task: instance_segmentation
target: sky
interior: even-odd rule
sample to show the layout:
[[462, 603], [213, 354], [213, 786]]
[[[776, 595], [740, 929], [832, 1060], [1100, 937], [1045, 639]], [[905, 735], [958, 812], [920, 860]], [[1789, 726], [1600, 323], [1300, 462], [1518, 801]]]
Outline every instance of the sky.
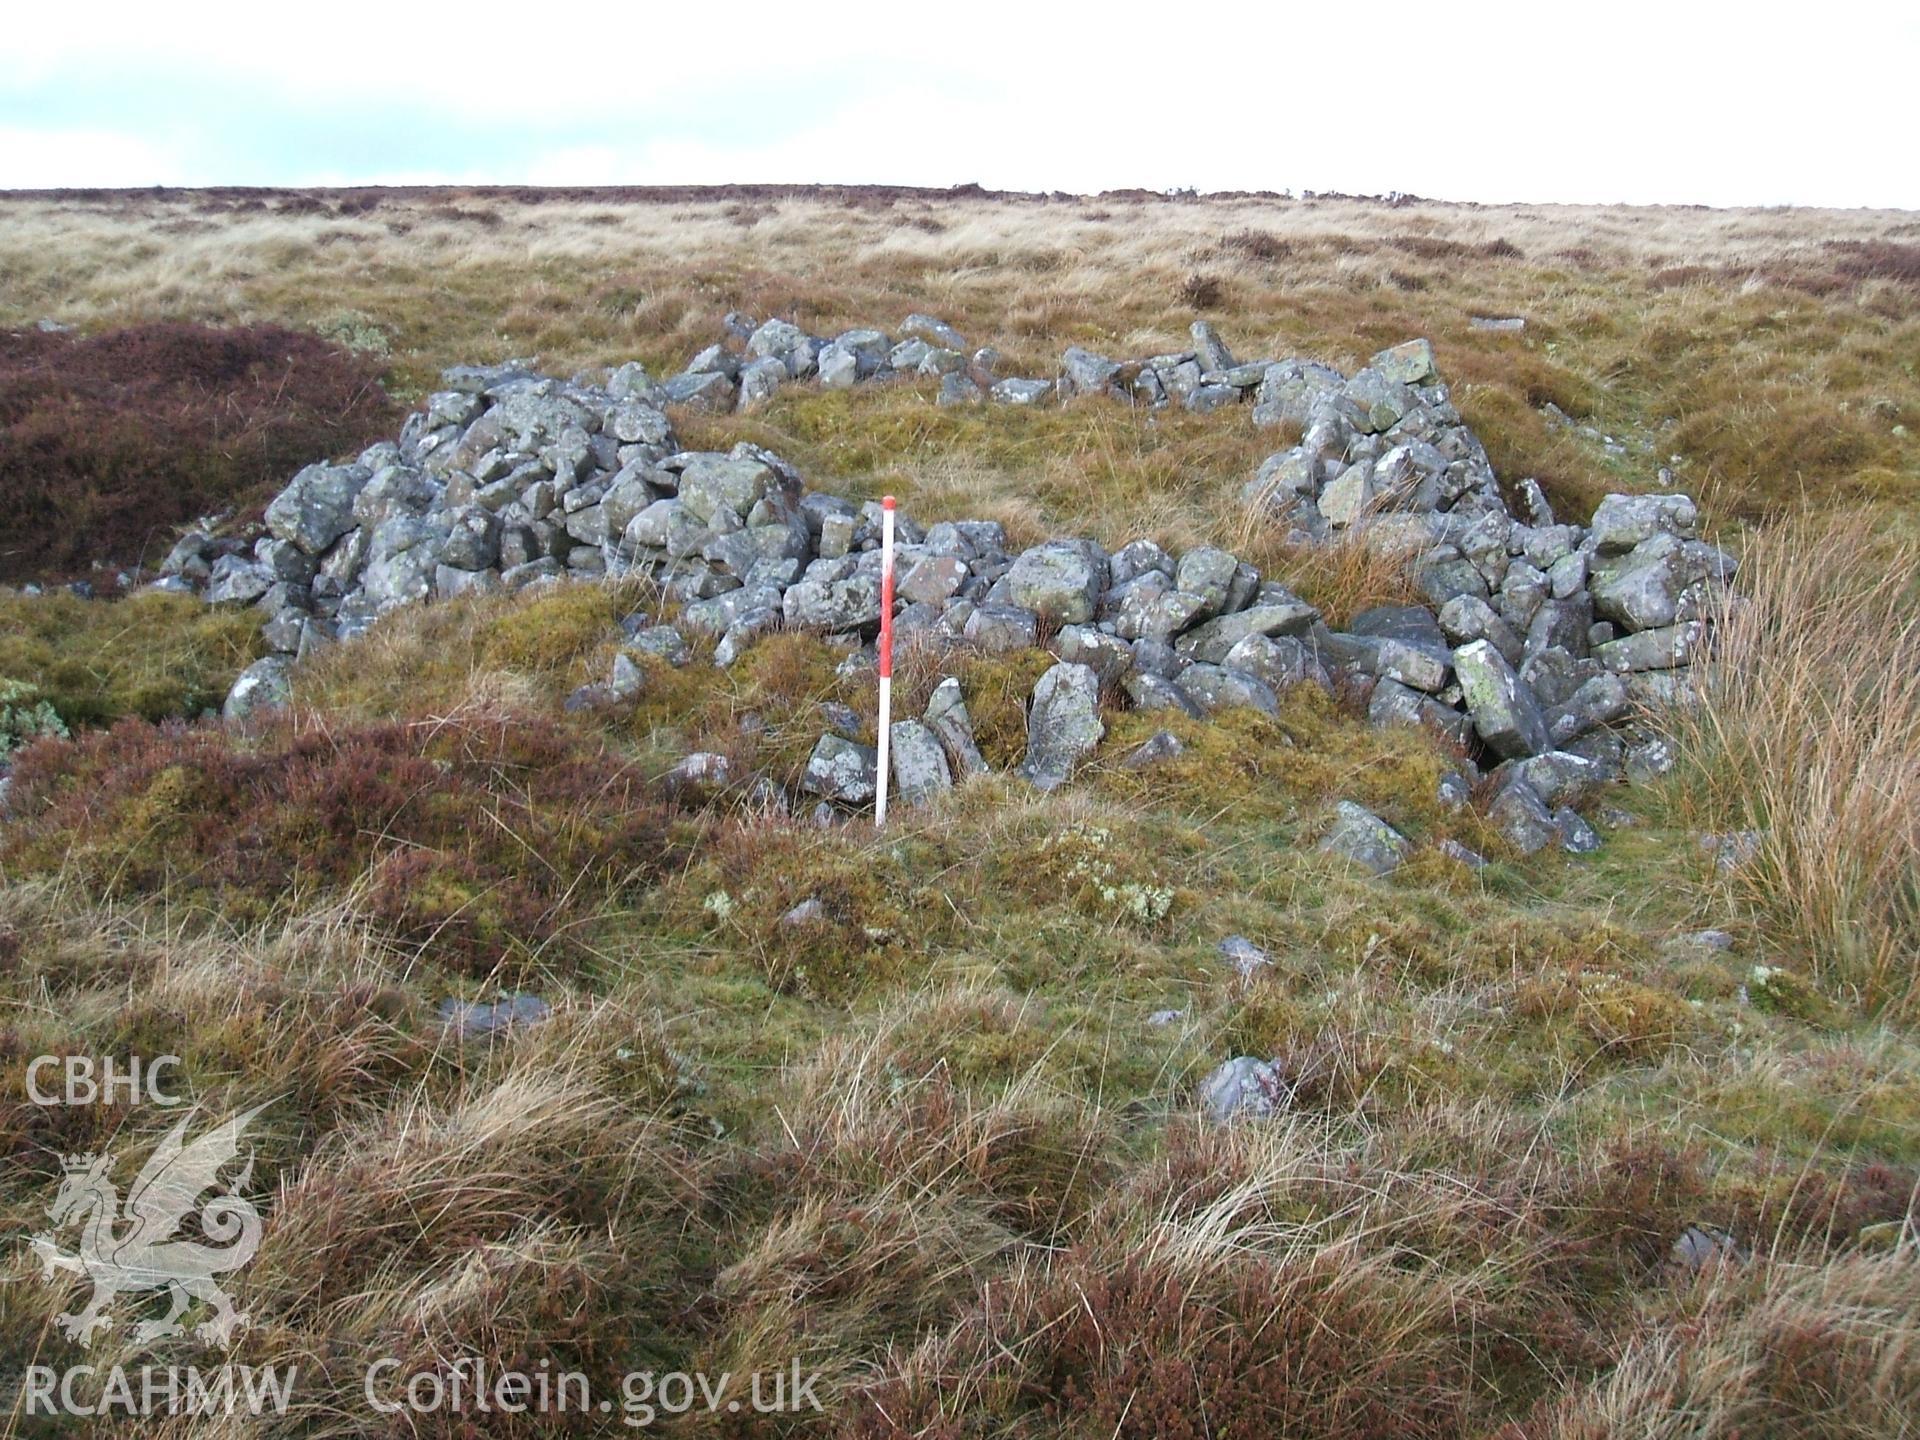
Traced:
[[296, 4], [106, 3], [16, 6], [0, 34], [0, 188], [167, 185], [877, 183], [1089, 192], [1112, 188], [1409, 193], [1449, 200], [1920, 207], [1914, 95], [1920, 62], [1920, 8], [1841, 0], [1790, 9], [1767, 4], [1402, 2], [1070, 5], [834, 0], [507, 4], [345, 0]]

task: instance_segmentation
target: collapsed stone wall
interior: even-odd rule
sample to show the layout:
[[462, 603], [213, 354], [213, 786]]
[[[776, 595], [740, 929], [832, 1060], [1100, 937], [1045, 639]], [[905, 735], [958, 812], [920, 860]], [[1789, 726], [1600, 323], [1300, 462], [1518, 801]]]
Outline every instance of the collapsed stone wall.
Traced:
[[[941, 375], [941, 399], [1026, 404], [1093, 393], [1210, 413], [1244, 405], [1256, 425], [1297, 425], [1301, 442], [1266, 459], [1243, 498], [1303, 544], [1344, 537], [1403, 555], [1424, 604], [1374, 607], [1333, 631], [1314, 608], [1228, 551], [1202, 546], [1177, 556], [1144, 539], [1110, 552], [1087, 538], [1057, 537], [1015, 552], [995, 522], [897, 523], [899, 641], [1000, 651], [1046, 643], [1058, 659], [1032, 695], [1025, 778], [1051, 789], [1105, 736], [1097, 705], [1103, 684], [1135, 706], [1203, 716], [1241, 705], [1273, 713], [1286, 686], [1311, 682], [1358, 696], [1374, 723], [1431, 725], [1498, 772], [1492, 814], [1520, 849], [1598, 844], [1572, 805], [1599, 784], [1662, 763], [1660, 745], [1635, 725], [1636, 703], [1680, 699], [1735, 569], [1732, 558], [1699, 538], [1697, 508], [1685, 495], [1607, 496], [1586, 525], [1558, 522], [1537, 484], [1521, 481], [1513, 515], [1481, 444], [1459, 417], [1424, 339], [1389, 348], [1350, 377], [1309, 359], [1237, 362], [1203, 321], [1193, 351], [1125, 363], [1070, 348], [1053, 379], [994, 378], [991, 351], [973, 355], [943, 321], [914, 315], [901, 342], [869, 329], [822, 340], [786, 322], [729, 318], [730, 336], [662, 385], [637, 364], [563, 381], [519, 364], [456, 367], [396, 437], [348, 463], [307, 466], [271, 504], [254, 547], [191, 534], [170, 555], [162, 585], [260, 607], [271, 655], [241, 676], [227, 707], [234, 716], [282, 700], [294, 658], [359, 633], [394, 606], [575, 578], [645, 574], [681, 609], [675, 625], [632, 625], [611, 675], [573, 696], [571, 705], [620, 705], [643, 685], [639, 653], [685, 662], [687, 633], [716, 636], [715, 663], [725, 666], [767, 632], [792, 627], [839, 638], [857, 667], [880, 620], [879, 507], [809, 490], [791, 464], [753, 444], [722, 453], [680, 451], [669, 411], [753, 405], [786, 383], [856, 384], [908, 373]], [[896, 782], [913, 802], [981, 768], [957, 682], [948, 683], [925, 716], [899, 722], [891, 739]], [[846, 732], [827, 731], [806, 774], [805, 789], [833, 803], [862, 804], [873, 796], [875, 755]], [[1346, 817], [1347, 849], [1380, 852], [1378, 817]], [[719, 756], [696, 756], [681, 779], [721, 781]]]

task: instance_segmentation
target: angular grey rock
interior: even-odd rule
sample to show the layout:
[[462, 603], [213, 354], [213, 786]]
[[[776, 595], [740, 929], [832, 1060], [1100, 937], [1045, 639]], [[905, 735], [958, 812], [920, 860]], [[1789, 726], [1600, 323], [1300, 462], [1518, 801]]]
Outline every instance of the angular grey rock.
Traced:
[[1533, 757], [1505, 762], [1493, 772], [1497, 782], [1503, 785], [1517, 780], [1527, 783], [1549, 809], [1583, 803], [1610, 779], [1600, 764], [1583, 756], [1563, 751], [1548, 751]]
[[809, 338], [796, 324], [779, 319], [768, 319], [747, 338], [747, 349], [749, 354], [756, 357], [771, 357], [784, 359]]
[[877, 751], [874, 747], [860, 744], [837, 734], [822, 735], [809, 758], [801, 783], [802, 791], [845, 804], [860, 805], [873, 802], [877, 791]]
[[1376, 495], [1372, 482], [1372, 462], [1362, 461], [1348, 466], [1324, 488], [1317, 501], [1319, 512], [1329, 524], [1343, 528], [1353, 526], [1375, 508]]
[[1259, 600], [1248, 608], [1207, 621], [1181, 636], [1175, 643], [1176, 652], [1190, 660], [1202, 663], [1220, 663], [1240, 641], [1251, 635], [1273, 637], [1306, 635], [1319, 616], [1319, 611], [1276, 586], [1263, 593]]
[[1176, 565], [1174, 575], [1175, 588], [1201, 597], [1206, 604], [1202, 616], [1218, 615], [1225, 607], [1236, 578], [1240, 562], [1230, 553], [1217, 547], [1201, 546], [1186, 552]]
[[1190, 335], [1194, 343], [1195, 358], [1205, 372], [1222, 372], [1234, 369], [1237, 362], [1211, 322], [1201, 319], [1193, 322], [1190, 327]]
[[1060, 387], [1064, 395], [1105, 395], [1113, 388], [1114, 380], [1120, 369], [1119, 365], [1105, 356], [1075, 346], [1067, 349], [1063, 354]]
[[1223, 668], [1253, 677], [1274, 692], [1276, 696], [1295, 685], [1311, 682], [1327, 687], [1330, 683], [1318, 660], [1298, 639], [1284, 636], [1276, 640], [1259, 634], [1247, 636], [1233, 646], [1221, 662]]
[[1196, 414], [1209, 414], [1226, 406], [1237, 403], [1240, 398], [1240, 391], [1227, 384], [1203, 384], [1192, 392], [1185, 401], [1185, 408]]
[[1163, 548], [1151, 541], [1142, 539], [1130, 542], [1109, 557], [1109, 583], [1116, 587], [1126, 584], [1153, 570], [1171, 580], [1174, 570], [1174, 560]]
[[966, 620], [962, 636], [967, 642], [990, 654], [1001, 654], [1035, 647], [1038, 642], [1038, 621], [1033, 611], [1015, 606], [987, 604], [978, 606]]
[[707, 791], [724, 789], [733, 780], [733, 766], [727, 756], [713, 752], [696, 751], [685, 755], [669, 769], [661, 782], [671, 790], [686, 791]]
[[1076, 763], [1094, 750], [1107, 731], [1098, 714], [1098, 677], [1089, 667], [1063, 662], [1052, 666], [1036, 683], [1027, 717], [1028, 749], [1019, 773], [1037, 788], [1050, 791], [1065, 783]]
[[1485, 869], [1488, 863], [1485, 857], [1458, 841], [1451, 838], [1444, 838], [1435, 846], [1436, 850], [1476, 873]]
[[1292, 1089], [1275, 1063], [1252, 1056], [1239, 1056], [1222, 1063], [1201, 1082], [1197, 1094], [1199, 1105], [1208, 1118], [1219, 1124], [1250, 1118], [1264, 1118], [1290, 1106], [1293, 1098]]
[[1745, 1264], [1749, 1254], [1727, 1232], [1695, 1224], [1687, 1226], [1670, 1250], [1669, 1261], [1677, 1269], [1694, 1272], [1729, 1264]]
[[1483, 599], [1462, 593], [1447, 601], [1439, 610], [1439, 624], [1448, 641], [1457, 646], [1483, 639], [1489, 641], [1510, 665], [1519, 665], [1523, 658], [1525, 640]]
[[318, 556], [354, 526], [353, 504], [371, 477], [371, 472], [361, 465], [336, 466], [317, 463], [303, 468], [266, 508], [266, 526], [275, 537], [292, 544], [309, 555]]
[[442, 1000], [437, 1007], [438, 1018], [453, 1040], [461, 1042], [491, 1038], [545, 1021], [552, 1013], [550, 1004], [534, 994], [508, 993], [496, 1002], [469, 1002], [450, 997]]
[[244, 669], [235, 680], [224, 702], [222, 713], [226, 720], [243, 721], [286, 706], [291, 698], [291, 656], [274, 654], [255, 661]]
[[1454, 664], [1475, 729], [1492, 751], [1508, 759], [1536, 754], [1550, 747], [1551, 742], [1546, 723], [1530, 690], [1488, 640], [1479, 640], [1454, 650]]
[[1175, 758], [1184, 753], [1186, 746], [1171, 731], [1161, 730], [1155, 732], [1128, 754], [1123, 763], [1127, 769], [1140, 770]]
[[1432, 346], [1428, 340], [1421, 338], [1407, 341], [1376, 353], [1369, 365], [1389, 382], [1404, 385], [1417, 385], [1427, 383], [1434, 379], [1436, 373]]
[[1341, 856], [1359, 864], [1376, 876], [1382, 876], [1397, 868], [1407, 856], [1410, 846], [1406, 838], [1374, 813], [1353, 802], [1343, 800], [1337, 803], [1333, 824], [1318, 846], [1321, 851]]
[[750, 455], [730, 454], [702, 454], [692, 458], [680, 472], [678, 502], [702, 521], [713, 524], [726, 512], [744, 522], [759, 501], [781, 483], [771, 467]]
[[1758, 856], [1765, 837], [1761, 831], [1745, 830], [1725, 833], [1708, 833], [1700, 836], [1700, 848], [1714, 857], [1716, 868], [1726, 874], [1742, 868]]
[[273, 575], [266, 567], [255, 564], [238, 555], [225, 555], [214, 561], [205, 597], [208, 604], [252, 602], [265, 595], [275, 583]]
[[820, 353], [818, 360], [819, 381], [825, 388], [840, 389], [852, 387], [860, 377], [860, 360], [855, 352], [835, 342], [825, 347]]
[[1378, 638], [1372, 654], [1371, 673], [1384, 680], [1390, 680], [1427, 693], [1435, 693], [1444, 689], [1452, 672], [1450, 664], [1432, 649], [1416, 645], [1394, 638]]
[[478, 505], [456, 507], [448, 512], [449, 532], [442, 550], [442, 561], [454, 568], [471, 571], [486, 571], [498, 562], [501, 524], [493, 513]]
[[1189, 628], [1205, 609], [1205, 598], [1174, 589], [1170, 578], [1157, 571], [1148, 571], [1123, 585], [1112, 588], [1102, 600], [1100, 615], [1102, 621], [1111, 621], [1115, 635], [1130, 641], [1149, 639], [1165, 642]]
[[1590, 854], [1601, 848], [1601, 838], [1588, 822], [1571, 808], [1563, 807], [1553, 812], [1553, 820], [1562, 849], [1571, 854]]
[[991, 398], [996, 402], [1009, 405], [1026, 406], [1036, 404], [1048, 396], [1054, 389], [1052, 382], [1037, 379], [1007, 378], [995, 382], [991, 389]]
[[1431, 696], [1389, 678], [1382, 678], [1374, 688], [1368, 703], [1368, 719], [1373, 725], [1383, 727], [1395, 725], [1430, 728], [1458, 744], [1465, 744], [1471, 728], [1470, 718]]
[[961, 589], [968, 576], [968, 567], [964, 561], [952, 556], [925, 556], [912, 563], [898, 582], [897, 593], [906, 603], [922, 603], [943, 604]]
[[1087, 542], [1048, 541], [1024, 551], [1014, 562], [1001, 581], [1008, 601], [1056, 625], [1078, 624], [1094, 618], [1107, 582], [1107, 556], [1098, 547]]
[[689, 654], [685, 639], [680, 630], [672, 626], [660, 625], [639, 627], [626, 640], [626, 647], [633, 652], [658, 658], [676, 667], [685, 664]]
[[1390, 429], [1419, 404], [1419, 399], [1406, 385], [1394, 381], [1377, 369], [1369, 367], [1358, 372], [1348, 381], [1342, 393], [1357, 409], [1356, 428], [1366, 433], [1379, 433]]
[[625, 651], [616, 652], [607, 683], [612, 694], [621, 701], [633, 701], [645, 690], [646, 674]]
[[1235, 708], [1250, 708], [1272, 716], [1278, 713], [1278, 698], [1272, 688], [1252, 675], [1220, 666], [1205, 664], [1194, 664], [1184, 671], [1175, 684], [1206, 716]]
[[1182, 690], [1177, 682], [1147, 671], [1134, 670], [1123, 676], [1120, 683], [1136, 710], [1177, 710], [1194, 719], [1205, 718], [1199, 705]]
[[730, 667], [757, 641], [783, 628], [784, 618], [781, 610], [769, 604], [744, 610], [726, 627], [715, 647], [713, 664], [722, 668]]
[[1683, 494], [1649, 495], [1610, 494], [1604, 497], [1594, 512], [1589, 530], [1595, 547], [1603, 554], [1625, 553], [1661, 533], [1691, 538], [1697, 533], [1698, 512], [1694, 500]]
[[738, 408], [743, 411], [758, 409], [767, 404], [790, 375], [784, 360], [771, 357], [762, 357], [741, 368], [739, 377]]
[[1657, 738], [1648, 738], [1641, 743], [1628, 745], [1625, 764], [1627, 779], [1632, 784], [1642, 785], [1652, 783], [1670, 773], [1676, 762], [1671, 746], [1665, 741]]
[[1706, 624], [1698, 619], [1670, 626], [1640, 631], [1595, 647], [1593, 658], [1612, 672], [1629, 672], [1670, 669], [1690, 665], [1702, 649], [1707, 633]]
[[[1601, 556], [1590, 568], [1590, 590], [1594, 612], [1599, 618], [1615, 621], [1632, 631], [1662, 628], [1683, 620], [1705, 619], [1705, 587], [1730, 582], [1736, 570], [1732, 557], [1710, 545], [1661, 532], [1623, 555]], [[1696, 613], [1683, 613], [1690, 601]]]
[[713, 372], [682, 374], [669, 380], [660, 388], [660, 398], [665, 403], [704, 413], [724, 414], [733, 408], [735, 388], [734, 382], [724, 374]]
[[785, 590], [782, 605], [784, 618], [788, 627], [840, 633], [878, 626], [881, 610], [880, 577], [877, 567], [835, 579], [803, 578]]
[[1525, 781], [1516, 778], [1501, 788], [1489, 808], [1488, 817], [1494, 827], [1516, 850], [1525, 855], [1531, 855], [1561, 840], [1561, 831], [1552, 814], [1536, 792]]
[[917, 312], [907, 316], [900, 326], [902, 335], [921, 338], [935, 345], [956, 351], [963, 351], [967, 348], [964, 339], [950, 324], [930, 315]]
[[918, 338], [907, 338], [894, 346], [887, 356], [886, 367], [899, 374], [914, 374], [926, 358], [935, 348], [926, 341]]
[[942, 679], [935, 688], [924, 713], [925, 723], [939, 741], [946, 754], [951, 775], [961, 780], [987, 772], [988, 766], [977, 747], [969, 712], [965, 704], [959, 679], [950, 676]]
[[1134, 654], [1131, 645], [1117, 637], [1085, 625], [1070, 625], [1063, 628], [1055, 638], [1052, 648], [1059, 659], [1073, 663], [1086, 665], [1093, 669], [1105, 686], [1117, 683], [1124, 674], [1133, 668]]
[[902, 803], [920, 805], [952, 788], [953, 780], [947, 757], [940, 740], [928, 725], [918, 720], [906, 719], [890, 725], [890, 765], [893, 781]]
[[603, 432], [623, 444], [668, 445], [672, 440], [671, 425], [664, 413], [642, 395], [615, 402], [607, 409]]
[[803, 928], [822, 923], [829, 917], [825, 903], [817, 897], [810, 897], [795, 905], [782, 915], [779, 925], [785, 928]]
[[983, 397], [980, 386], [967, 374], [959, 372], [942, 373], [936, 404], [942, 407], [955, 407], [980, 403]]
[[1227, 937], [1218, 943], [1217, 950], [1241, 979], [1249, 979], [1262, 968], [1270, 968], [1273, 964], [1273, 959], [1266, 951], [1244, 936], [1235, 934]]

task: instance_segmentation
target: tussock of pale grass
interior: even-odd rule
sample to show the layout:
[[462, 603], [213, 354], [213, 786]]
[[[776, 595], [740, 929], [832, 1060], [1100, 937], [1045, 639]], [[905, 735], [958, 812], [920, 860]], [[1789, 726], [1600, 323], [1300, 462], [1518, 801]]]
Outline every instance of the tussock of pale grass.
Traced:
[[1747, 553], [1738, 590], [1720, 617], [1717, 659], [1706, 675], [1700, 705], [1680, 709], [1668, 720], [1683, 757], [1687, 787], [1712, 830], [1762, 832], [1759, 852], [1730, 882], [1750, 905], [1776, 919], [1823, 980], [1907, 1013], [1920, 998], [1920, 874], [1920, 621], [1911, 592], [1920, 543], [1883, 541], [1860, 519], [1789, 522], [1757, 538]]
[[1538, 1434], [1549, 1440], [1589, 1440], [1628, 1435], [1657, 1440], [1746, 1440], [1756, 1437], [1857, 1437], [1861, 1440], [1910, 1434], [1920, 1401], [1920, 1268], [1910, 1254], [1857, 1256], [1822, 1267], [1768, 1266], [1751, 1276], [1716, 1270], [1702, 1277], [1667, 1324], [1632, 1342], [1610, 1373], [1556, 1407]]
[[1274, 543], [1271, 527], [1264, 533], [1250, 527], [1233, 549], [1260, 569], [1263, 575], [1287, 586], [1320, 609], [1330, 625], [1340, 626], [1360, 611], [1376, 605], [1413, 603], [1418, 598], [1410, 578], [1406, 554], [1368, 541], [1363, 535], [1349, 533], [1327, 544], [1296, 546]]

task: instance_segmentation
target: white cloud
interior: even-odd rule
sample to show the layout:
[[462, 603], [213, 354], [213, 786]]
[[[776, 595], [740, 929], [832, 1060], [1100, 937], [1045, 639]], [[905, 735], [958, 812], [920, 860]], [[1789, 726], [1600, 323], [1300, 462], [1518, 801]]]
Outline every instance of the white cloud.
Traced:
[[181, 184], [188, 170], [183, 158], [168, 147], [119, 131], [41, 130], [17, 126], [0, 128], [0, 185], [16, 188], [52, 188], [64, 186], [138, 187]]
[[[108, 2], [85, 28], [39, 6], [12, 18], [0, 68], [0, 184], [110, 184], [165, 161], [167, 182], [369, 180], [399, 175], [512, 183], [615, 183], [837, 180], [1084, 190], [1116, 187], [1408, 191], [1448, 198], [1920, 205], [1920, 169], [1889, 163], [1885, 149], [1907, 130], [1908, 74], [1920, 45], [1920, 13], [1862, 0], [1829, 0], [1813, 24], [1805, 13], [1623, 1], [1607, 8], [1376, 0], [1364, 8], [1272, 5], [1148, 14], [979, 1], [960, 8], [859, 1], [827, 7], [735, 0], [721, 9], [592, 0], [534, 11], [337, 1], [318, 11], [217, 0], [183, 8]], [[76, 96], [97, 97], [97, 113], [75, 113]]]

